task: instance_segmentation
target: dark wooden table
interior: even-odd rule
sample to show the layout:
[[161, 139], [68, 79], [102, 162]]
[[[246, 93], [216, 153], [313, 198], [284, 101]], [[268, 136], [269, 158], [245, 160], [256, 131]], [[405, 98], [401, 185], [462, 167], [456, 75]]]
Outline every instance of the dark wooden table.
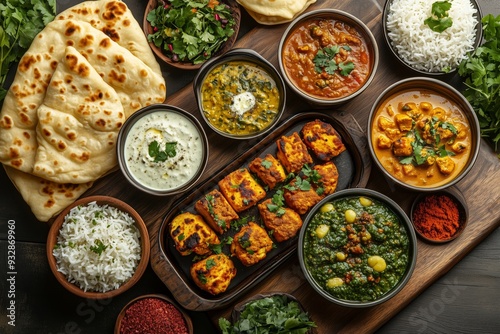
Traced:
[[[469, 227], [461, 238], [446, 246], [429, 245], [419, 241], [419, 257], [416, 273], [407, 287], [393, 301], [369, 310], [353, 310], [348, 312], [327, 305], [306, 285], [295, 258], [291, 258], [287, 264], [281, 267], [262, 284], [245, 294], [244, 298], [256, 293], [279, 289], [294, 292], [322, 327], [320, 333], [344, 332], [417, 333], [498, 333], [500, 326], [500, 199], [500, 162], [488, 144], [483, 141], [478, 161], [469, 175], [457, 187], [465, 194], [472, 214]], [[45, 244], [48, 226], [37, 221], [2, 169], [0, 173], [0, 333], [112, 333], [115, 320], [121, 308], [130, 300], [139, 295], [150, 293], [171, 294], [150, 266], [139, 283], [123, 295], [104, 301], [85, 300], [72, 295], [58, 284], [49, 269], [45, 253]], [[342, 109], [352, 112], [361, 127], [365, 128], [367, 113], [376, 96], [390, 83], [413, 74], [396, 65], [383, 42], [379, 20], [384, 0], [320, 0], [310, 8], [328, 7], [343, 9], [359, 17], [370, 27], [377, 38], [381, 55], [381, 60], [376, 78], [368, 90]], [[157, 233], [159, 222], [173, 201], [151, 197], [131, 189], [118, 171], [95, 183], [89, 194], [107, 194], [118, 197], [132, 204], [146, 219], [152, 235]], [[243, 18], [238, 47], [253, 47], [276, 65], [277, 42], [269, 43], [280, 35], [286, 26], [260, 27], [242, 10]], [[167, 82], [167, 102], [197, 113], [190, 84], [195, 72], [184, 72], [161, 66]], [[249, 148], [244, 145], [232, 149], [223, 139], [210, 133], [211, 154], [209, 167], [204, 177], [228, 163], [237, 153]], [[367, 187], [381, 191], [397, 201], [406, 211], [414, 195], [389, 185], [373, 167]], [[196, 333], [208, 334], [217, 332], [213, 324], [220, 315], [227, 315], [229, 308], [208, 313], [191, 311]], [[8, 238], [7, 233], [9, 226], [15, 226], [15, 269], [9, 269], [7, 261]], [[483, 13], [500, 15], [500, 0], [479, 0]], [[145, 4], [137, 0], [125, 0], [141, 23]], [[295, 110], [303, 110], [308, 107], [292, 96], [285, 117], [289, 117]], [[57, 10], [62, 10], [74, 4], [76, 0], [59, 0]], [[15, 327], [8, 325], [10, 315], [15, 315]], [[14, 313], [7, 309], [12, 301], [16, 302]], [[347, 314], [342, 320], [337, 320], [338, 313]], [[458, 77], [446, 80], [457, 85]]]

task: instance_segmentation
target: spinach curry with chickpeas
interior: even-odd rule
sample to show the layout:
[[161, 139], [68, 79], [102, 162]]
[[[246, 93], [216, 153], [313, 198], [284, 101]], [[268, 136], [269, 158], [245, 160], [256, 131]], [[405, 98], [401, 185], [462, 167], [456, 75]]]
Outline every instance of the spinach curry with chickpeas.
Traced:
[[430, 187], [439, 186], [454, 178], [464, 169], [471, 154], [471, 131], [467, 118], [456, 103], [451, 100], [429, 90], [407, 90], [393, 95], [381, 103], [375, 114], [371, 125], [372, 133], [371, 139], [373, 148], [377, 158], [385, 170], [397, 179], [410, 185], [421, 187]]
[[383, 203], [366, 196], [353, 196], [333, 200], [324, 204], [313, 216], [306, 228], [303, 247], [304, 259], [305, 266], [317, 284], [327, 293], [337, 298], [352, 301], [373, 301], [378, 299], [395, 287], [404, 275], [409, 264], [409, 240], [408, 235], [398, 216], [388, 207]]
[[209, 72], [203, 81], [201, 91], [203, 112], [207, 120], [219, 131], [234, 135], [247, 135], [259, 132], [270, 126], [275, 120], [279, 112], [281, 97], [275, 81], [264, 69], [257, 65], [248, 61], [229, 61], [215, 67]]

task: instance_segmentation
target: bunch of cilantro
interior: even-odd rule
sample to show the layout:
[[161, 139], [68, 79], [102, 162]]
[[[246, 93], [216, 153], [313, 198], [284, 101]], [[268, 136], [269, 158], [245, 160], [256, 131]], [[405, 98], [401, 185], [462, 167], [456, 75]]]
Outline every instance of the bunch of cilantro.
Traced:
[[250, 302], [246, 305], [241, 313], [238, 321], [232, 325], [226, 318], [219, 318], [219, 326], [223, 334], [271, 334], [275, 333], [286, 334], [303, 334], [312, 328], [317, 326], [310, 320], [307, 314], [302, 311], [296, 301], [290, 301], [285, 295], [274, 295], [274, 296], [258, 299]]
[[18, 62], [24, 53], [29, 47], [35, 36], [50, 22], [54, 19], [56, 12], [56, 0], [1, 0], [0, 5], [0, 102], [4, 100], [7, 90], [3, 87], [11, 64]]
[[500, 140], [500, 34], [500, 15], [496, 17], [490, 14], [482, 18], [482, 24], [484, 43], [473, 52], [464, 60], [460, 64], [458, 70], [459, 75], [464, 79], [464, 83], [466, 87], [462, 92], [473, 107], [478, 117], [481, 130], [481, 136], [487, 138], [493, 142], [496, 151]]
[[147, 15], [147, 20], [153, 28], [154, 33], [148, 35], [148, 41], [153, 43], [166, 55], [174, 61], [190, 62], [194, 64], [202, 63], [218, 51], [222, 44], [234, 34], [235, 21], [228, 6], [215, 0], [160, 0], [157, 7]]

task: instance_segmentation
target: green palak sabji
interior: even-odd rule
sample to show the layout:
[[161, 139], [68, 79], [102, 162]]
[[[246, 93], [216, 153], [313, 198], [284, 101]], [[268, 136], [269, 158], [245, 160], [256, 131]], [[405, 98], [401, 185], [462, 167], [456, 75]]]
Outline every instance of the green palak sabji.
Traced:
[[336, 200], [325, 204], [313, 217], [307, 228], [304, 241], [304, 261], [308, 271], [319, 286], [334, 297], [345, 300], [358, 301], [372, 301], [378, 299], [396, 286], [403, 276], [409, 263], [409, 238], [398, 217], [385, 204], [366, 197], [350, 197]]

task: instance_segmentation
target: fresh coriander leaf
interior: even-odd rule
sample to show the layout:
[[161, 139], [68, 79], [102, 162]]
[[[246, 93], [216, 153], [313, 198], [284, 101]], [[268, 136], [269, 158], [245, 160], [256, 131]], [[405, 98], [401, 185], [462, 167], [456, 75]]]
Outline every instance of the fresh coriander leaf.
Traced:
[[346, 76], [350, 74], [355, 67], [354, 63], [352, 62], [348, 62], [344, 63], [340, 63], [338, 66], [339, 69], [342, 76]]
[[272, 167], [272, 162], [264, 159], [261, 163], [262, 166], [266, 169], [268, 169]]
[[451, 18], [449, 17], [448, 12], [451, 7], [451, 2], [447, 1], [437, 1], [432, 4], [431, 16], [424, 20], [424, 24], [426, 24], [432, 30], [440, 33], [452, 26], [453, 23]]
[[166, 161], [169, 157], [175, 157], [176, 155], [176, 148], [177, 142], [167, 142], [165, 145], [165, 150], [161, 151], [159, 143], [155, 140], [148, 145], [148, 153], [150, 157], [154, 158], [154, 162], [162, 162]]
[[108, 247], [108, 245], [104, 245], [101, 240], [97, 239], [95, 241], [96, 246], [90, 246], [90, 250], [95, 253], [99, 255], [101, 255], [103, 251], [107, 249]]

